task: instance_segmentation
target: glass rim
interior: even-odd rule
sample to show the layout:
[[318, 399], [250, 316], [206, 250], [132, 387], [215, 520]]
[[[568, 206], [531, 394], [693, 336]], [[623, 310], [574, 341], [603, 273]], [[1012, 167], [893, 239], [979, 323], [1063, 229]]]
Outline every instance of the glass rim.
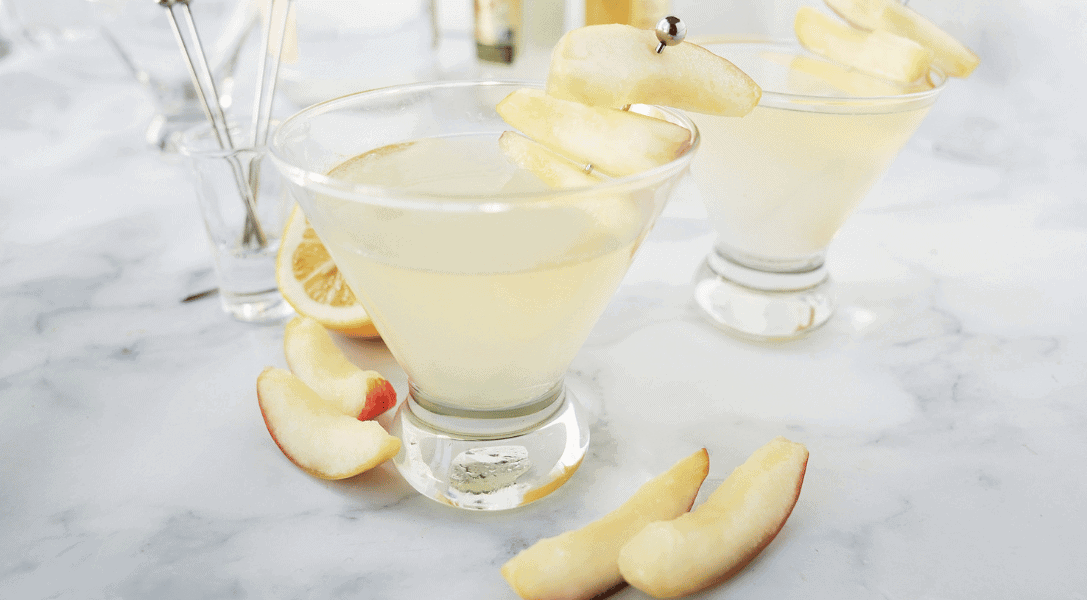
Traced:
[[506, 192], [489, 194], [487, 200], [480, 200], [480, 194], [406, 191], [381, 185], [350, 183], [298, 165], [283, 154], [284, 137], [290, 128], [313, 118], [365, 100], [406, 95], [428, 90], [488, 87], [530, 88], [543, 89], [543, 83], [538, 81], [485, 79], [481, 80], [450, 80], [401, 84], [352, 93], [315, 104], [299, 111], [282, 121], [267, 143], [268, 154], [284, 176], [298, 185], [339, 197], [385, 207], [438, 212], [501, 212], [547, 206], [570, 196], [596, 196], [652, 184], [690, 166], [702, 140], [697, 125], [684, 112], [668, 107], [648, 106], [662, 112], [691, 132], [691, 143], [681, 155], [666, 163], [629, 176], [610, 178], [594, 185], [527, 192]]
[[[775, 108], [790, 108], [799, 110], [806, 106], [817, 106], [829, 109], [839, 107], [845, 110], [878, 107], [894, 107], [926, 102], [932, 103], [945, 87], [949, 77], [935, 66], [931, 65], [926, 77], [933, 86], [927, 89], [893, 95], [833, 96], [792, 93], [763, 89], [759, 105]], [[803, 55], [828, 60], [807, 50], [796, 39], [788, 39], [756, 36], [710, 35], [691, 40], [711, 51], [709, 47], [729, 44], [749, 46], [769, 46], [799, 50]]]
[[[251, 117], [247, 115], [239, 118], [228, 118], [227, 122], [234, 146], [233, 148], [223, 147], [218, 142], [214, 127], [211, 122], [206, 120], [191, 126], [182, 131], [178, 139], [177, 149], [180, 154], [192, 158], [200, 157], [215, 158], [225, 158], [241, 153], [261, 153], [267, 150], [268, 145], [250, 145], [247, 140], [253, 126]], [[271, 119], [268, 130], [273, 131], [280, 123], [280, 119]]]

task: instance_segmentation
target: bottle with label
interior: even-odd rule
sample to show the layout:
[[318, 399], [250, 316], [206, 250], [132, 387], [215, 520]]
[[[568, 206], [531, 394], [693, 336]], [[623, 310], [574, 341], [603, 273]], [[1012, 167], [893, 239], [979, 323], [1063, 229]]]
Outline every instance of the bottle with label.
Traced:
[[670, 0], [585, 0], [585, 19], [586, 25], [606, 24], [614, 23], [627, 24], [644, 29], [652, 29], [660, 19], [668, 15], [671, 7]]
[[512, 64], [517, 57], [518, 49], [522, 42], [522, 10], [521, 0], [475, 0], [475, 36], [477, 56], [481, 61], [502, 64]]

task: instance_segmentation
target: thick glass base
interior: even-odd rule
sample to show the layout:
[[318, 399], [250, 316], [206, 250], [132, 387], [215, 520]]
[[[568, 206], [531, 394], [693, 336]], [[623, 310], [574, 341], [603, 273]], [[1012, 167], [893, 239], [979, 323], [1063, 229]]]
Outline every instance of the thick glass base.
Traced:
[[833, 313], [835, 304], [833, 284], [822, 261], [809, 270], [795, 271], [764, 271], [745, 266], [728, 258], [718, 251], [709, 255], [694, 277], [694, 296], [704, 315], [715, 325], [725, 331], [743, 338], [761, 341], [783, 341], [802, 337], [826, 323]]
[[448, 411], [410, 395], [394, 417], [390, 432], [401, 439], [403, 446], [393, 462], [406, 480], [421, 493], [439, 502], [470, 510], [505, 510], [528, 504], [553, 492], [569, 479], [580, 464], [586, 452], [589, 440], [589, 429], [576, 400], [564, 387], [524, 410], [489, 413], [481, 411]]
[[224, 311], [236, 320], [251, 323], [272, 323], [281, 321], [294, 314], [293, 308], [284, 300], [277, 287], [263, 292], [241, 294], [220, 291], [221, 304]]

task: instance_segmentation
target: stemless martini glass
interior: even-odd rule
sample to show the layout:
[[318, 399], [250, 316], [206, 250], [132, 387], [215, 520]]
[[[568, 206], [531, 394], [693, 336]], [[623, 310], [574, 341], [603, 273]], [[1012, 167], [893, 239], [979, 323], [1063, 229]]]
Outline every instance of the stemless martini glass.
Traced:
[[884, 173], [921, 122], [943, 88], [945, 77], [933, 70], [925, 80], [899, 87], [813, 58], [793, 42], [701, 40], [706, 48], [738, 65], [763, 88], [758, 107], [742, 118], [694, 115], [703, 136], [703, 146], [692, 169], [718, 240], [695, 277], [695, 299], [705, 314], [719, 328], [748, 339], [783, 340], [800, 337], [825, 323], [835, 310], [833, 285], [824, 263], [829, 244], [846, 219]]
[[674, 161], [645, 172], [580, 189], [551, 189], [504, 158], [499, 147], [498, 136], [509, 128], [495, 112], [495, 104], [524, 83], [443, 82], [391, 87], [346, 96], [310, 107], [286, 120], [273, 137], [270, 151], [306, 216], [409, 379], [409, 393], [393, 420], [392, 432], [404, 442], [394, 462], [407, 481], [425, 495], [454, 506], [483, 510], [512, 508], [535, 500], [560, 487], [575, 471], [586, 451], [590, 433], [577, 402], [563, 384], [565, 372], [624, 276], [637, 249], [681, 177], [685, 176], [698, 144], [697, 128], [685, 116], [653, 107], [638, 107], [686, 127], [692, 134], [690, 147]]

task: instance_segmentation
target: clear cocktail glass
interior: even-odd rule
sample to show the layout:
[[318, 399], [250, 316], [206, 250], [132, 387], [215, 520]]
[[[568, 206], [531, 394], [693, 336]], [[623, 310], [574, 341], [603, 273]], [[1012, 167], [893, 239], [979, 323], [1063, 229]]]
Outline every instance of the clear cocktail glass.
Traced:
[[695, 278], [695, 298], [705, 315], [718, 327], [741, 337], [759, 340], [786, 340], [803, 336], [827, 322], [835, 308], [834, 288], [825, 264], [828, 245], [851, 213], [881, 177], [922, 121], [943, 88], [945, 77], [933, 70], [926, 80], [900, 87], [841, 68], [808, 55], [796, 43], [699, 40], [705, 47], [741, 67], [764, 89], [758, 107], [742, 118], [693, 115], [703, 135], [703, 144], [692, 170], [718, 239]]
[[550, 189], [502, 157], [497, 137], [509, 128], [495, 112], [495, 105], [523, 83], [445, 82], [392, 87], [350, 95], [310, 107], [285, 121], [271, 140], [271, 153], [304, 212], [410, 381], [408, 395], [394, 418], [391, 432], [404, 442], [394, 462], [407, 481], [425, 495], [455, 506], [483, 510], [506, 509], [531, 502], [557, 489], [574, 473], [586, 451], [590, 433], [580, 407], [563, 383], [566, 370], [622, 280], [637, 249], [681, 177], [686, 175], [698, 144], [697, 128], [686, 116], [652, 107], [635, 107], [675, 122], [693, 132], [691, 146], [674, 161], [643, 173], [580, 189]]

